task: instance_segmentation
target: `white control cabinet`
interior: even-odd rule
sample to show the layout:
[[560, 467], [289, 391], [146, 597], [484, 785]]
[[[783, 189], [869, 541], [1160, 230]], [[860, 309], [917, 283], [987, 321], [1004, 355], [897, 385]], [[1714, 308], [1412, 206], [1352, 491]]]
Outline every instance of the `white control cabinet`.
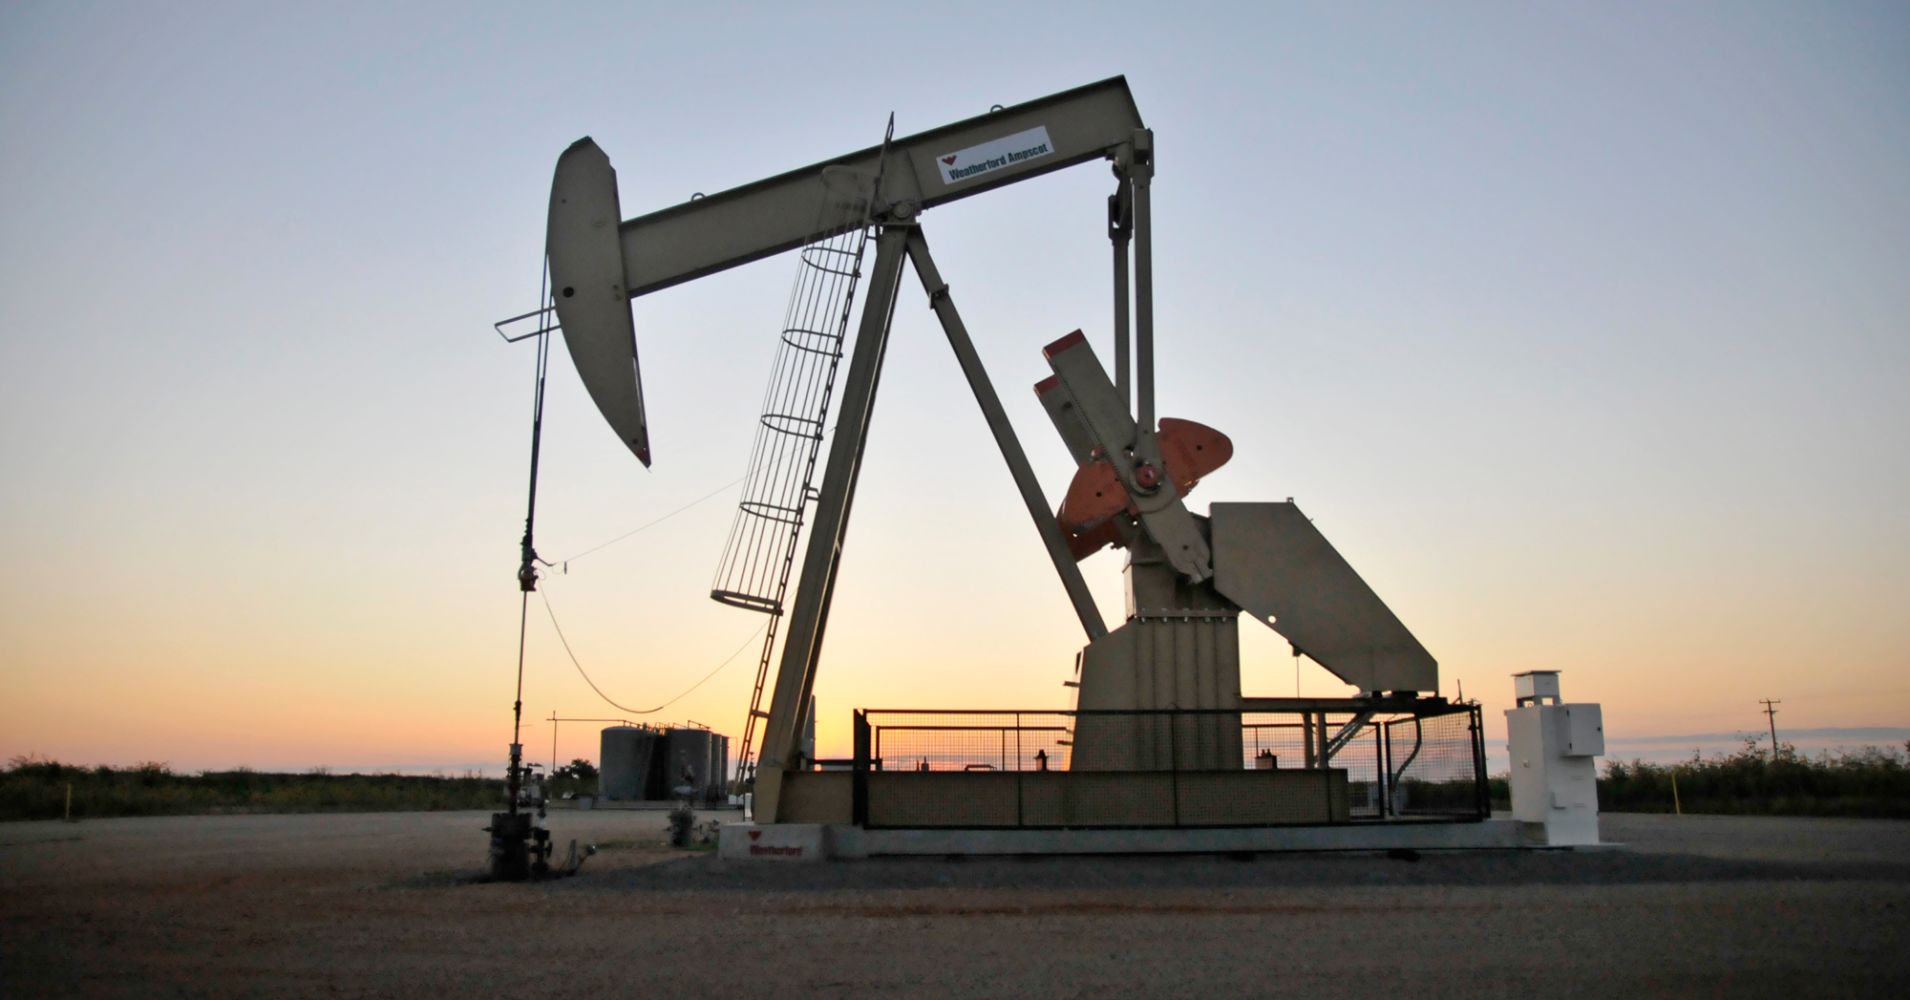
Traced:
[[1515, 820], [1542, 825], [1546, 844], [1553, 846], [1597, 845], [1599, 841], [1595, 758], [1605, 752], [1601, 706], [1594, 704], [1561, 704], [1556, 671], [1537, 671], [1515, 675], [1516, 707], [1506, 712], [1511, 763], [1510, 791]]

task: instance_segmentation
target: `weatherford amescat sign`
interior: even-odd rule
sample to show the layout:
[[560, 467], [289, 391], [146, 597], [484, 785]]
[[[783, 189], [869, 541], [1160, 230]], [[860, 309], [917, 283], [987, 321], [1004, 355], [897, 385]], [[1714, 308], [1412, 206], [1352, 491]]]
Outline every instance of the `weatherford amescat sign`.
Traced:
[[753, 856], [781, 856], [800, 857], [805, 853], [802, 845], [765, 845], [755, 842], [761, 839], [762, 830], [753, 830], [748, 832], [751, 842], [748, 848], [749, 854]]
[[718, 854], [724, 860], [778, 862], [809, 862], [826, 860], [830, 854], [825, 826], [818, 824], [778, 824], [759, 826], [747, 823], [731, 823], [723, 826], [719, 835]]
[[960, 182], [1020, 163], [1050, 155], [1054, 149], [1044, 125], [936, 157], [937, 164], [945, 185]]

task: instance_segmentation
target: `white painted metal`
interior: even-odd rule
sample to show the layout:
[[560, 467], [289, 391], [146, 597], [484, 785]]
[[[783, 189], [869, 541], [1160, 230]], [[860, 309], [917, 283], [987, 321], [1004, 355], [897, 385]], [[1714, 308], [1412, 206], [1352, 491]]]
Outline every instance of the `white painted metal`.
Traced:
[[1289, 503], [1215, 503], [1209, 508], [1216, 590], [1290, 641], [1292, 645], [1343, 680], [1365, 691], [1437, 691], [1437, 662], [1296, 506]]
[[611, 428], [646, 467], [651, 461], [628, 291], [625, 286], [619, 232], [621, 220], [615, 172], [603, 151], [588, 136], [571, 145], [559, 158], [553, 181], [547, 231], [547, 248], [554, 300], [565, 341], [578, 374]]
[[1563, 705], [1565, 742], [1563, 754], [1573, 757], [1595, 757], [1605, 754], [1605, 745], [1602, 727], [1602, 707], [1594, 704]]
[[[891, 205], [908, 204], [920, 211], [1077, 164], [1105, 159], [1113, 149], [1129, 141], [1142, 122], [1124, 77], [1116, 77], [894, 140], [885, 148], [876, 146], [633, 218], [622, 224], [621, 251], [610, 255], [620, 263], [630, 295], [641, 295], [791, 249], [856, 225], [846, 220], [838, 229], [816, 231], [815, 209], [826, 194], [824, 172], [833, 168], [884, 179], [877, 206], [878, 215]], [[1045, 131], [1051, 152], [1008, 162], [946, 181], [941, 169], [950, 156], [960, 165], [964, 152], [1038, 128]]]
[[[1570, 705], [1522, 703], [1506, 712], [1511, 768], [1510, 787], [1514, 819], [1538, 826], [1548, 846], [1582, 846], [1599, 844], [1595, 754], [1603, 753], [1602, 712], [1597, 704]], [[1556, 691], [1556, 673], [1551, 680]]]
[[[1083, 649], [1076, 707], [1083, 712], [1149, 710], [1238, 710], [1241, 704], [1238, 628], [1231, 612], [1215, 616], [1190, 615], [1176, 618], [1132, 619]], [[1241, 720], [1237, 714], [1176, 717], [1088, 714], [1075, 719], [1073, 768], [1077, 770], [1220, 770], [1241, 767]]]
[[1560, 701], [1560, 688], [1557, 671], [1528, 671], [1514, 675], [1515, 687], [1515, 704], [1520, 705], [1546, 700], [1554, 704]]

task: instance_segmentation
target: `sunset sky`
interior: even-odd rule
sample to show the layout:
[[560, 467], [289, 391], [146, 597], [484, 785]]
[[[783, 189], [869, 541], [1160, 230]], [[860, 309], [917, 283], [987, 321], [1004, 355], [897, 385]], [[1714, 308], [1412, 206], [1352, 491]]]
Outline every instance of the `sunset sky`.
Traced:
[[[1567, 699], [1601, 702], [1614, 740], [1763, 729], [1759, 698], [1778, 698], [1783, 728], [1910, 726], [1910, 12], [1901, 3], [1463, 4], [110, 4], [27, 1], [0, 5], [0, 308], [7, 387], [0, 408], [0, 754], [181, 767], [501, 768], [509, 738], [533, 350], [500, 343], [489, 324], [534, 306], [551, 167], [568, 143], [590, 134], [618, 167], [624, 212], [636, 215], [876, 143], [891, 110], [903, 135], [1123, 73], [1159, 145], [1155, 199], [1159, 410], [1225, 430], [1237, 453], [1190, 501], [1294, 499], [1440, 661], [1444, 693], [1481, 698], [1496, 743], [1515, 671], [1561, 669]], [[843, 753], [854, 707], [1068, 708], [1071, 661], [1084, 638], [914, 278], [904, 286], [817, 688], [823, 753]], [[548, 400], [537, 545], [553, 560], [588, 550], [741, 477], [796, 260], [784, 255], [635, 301], [655, 465], [645, 471], [606, 428], [558, 350]], [[1039, 347], [1076, 327], [1111, 354], [1105, 167], [1080, 167], [928, 212], [924, 231], [1052, 502], [1073, 470], [1028, 387], [1046, 374]], [[735, 503], [735, 489], [578, 561], [545, 588], [576, 653], [611, 698], [638, 708], [673, 698], [745, 642], [763, 620], [706, 597]], [[532, 603], [525, 716], [625, 716], [591, 694]], [[694, 720], [740, 735], [754, 650], [650, 722]], [[1295, 673], [1283, 639], [1243, 623], [1247, 693], [1292, 694]], [[1120, 555], [1084, 564], [1106, 615], [1119, 614]], [[524, 736], [533, 760], [549, 755], [549, 725], [533, 721]], [[595, 739], [577, 725], [559, 755], [595, 757]], [[1306, 694], [1352, 693], [1309, 664]]]

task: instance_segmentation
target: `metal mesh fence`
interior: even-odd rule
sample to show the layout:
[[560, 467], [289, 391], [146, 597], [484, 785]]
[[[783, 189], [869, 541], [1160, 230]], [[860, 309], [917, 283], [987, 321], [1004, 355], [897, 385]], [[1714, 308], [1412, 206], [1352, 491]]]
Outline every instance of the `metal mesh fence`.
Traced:
[[1346, 771], [1349, 813], [1352, 818], [1380, 818], [1383, 814], [1380, 776], [1383, 764], [1383, 745], [1380, 727], [1352, 713], [1321, 713], [1304, 722], [1298, 714], [1250, 713], [1243, 717], [1242, 746], [1246, 767], [1254, 769], [1307, 768], [1327, 767]]
[[1031, 827], [1220, 826], [1310, 824], [1419, 818], [1478, 819], [1486, 815], [1477, 707], [1438, 703], [1422, 711], [1378, 713], [1368, 710], [1261, 712], [1229, 711], [1136, 711], [1130, 712], [865, 710], [856, 713], [856, 808], [858, 821], [874, 827]]
[[1470, 712], [1389, 721], [1383, 728], [1390, 774], [1388, 811], [1399, 816], [1483, 815], [1488, 801], [1482, 770], [1482, 743], [1477, 710]]
[[1017, 771], [1068, 770], [1072, 749], [1072, 723], [1067, 713], [1013, 712], [991, 713], [935, 713], [931, 715], [902, 715], [872, 728], [871, 767], [878, 770], [931, 771]]

